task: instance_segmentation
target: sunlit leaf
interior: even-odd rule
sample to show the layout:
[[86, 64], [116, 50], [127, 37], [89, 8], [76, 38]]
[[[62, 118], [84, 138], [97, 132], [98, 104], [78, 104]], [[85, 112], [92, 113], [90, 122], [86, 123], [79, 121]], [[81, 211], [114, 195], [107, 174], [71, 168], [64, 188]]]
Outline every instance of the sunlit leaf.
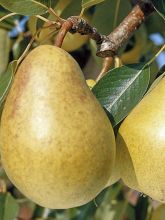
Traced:
[[9, 1], [4, 0], [0, 0], [0, 4], [5, 8], [12, 12], [13, 12], [24, 15], [33, 15], [42, 14], [46, 13], [48, 8], [50, 5], [50, 1], [48, 0], [7, 0]]

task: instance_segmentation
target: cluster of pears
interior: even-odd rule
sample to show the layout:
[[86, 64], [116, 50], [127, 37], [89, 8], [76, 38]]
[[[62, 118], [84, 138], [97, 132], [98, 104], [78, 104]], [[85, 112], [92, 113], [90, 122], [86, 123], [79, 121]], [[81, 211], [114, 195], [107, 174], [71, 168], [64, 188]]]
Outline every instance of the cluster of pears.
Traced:
[[41, 45], [30, 52], [19, 66], [13, 84], [7, 97], [2, 115], [0, 132], [1, 138], [1, 157], [4, 168], [8, 176], [21, 192], [36, 203], [42, 206], [54, 209], [64, 209], [82, 205], [92, 200], [98, 193], [104, 189], [111, 174], [115, 160], [115, 138], [111, 124], [103, 109], [88, 87], [79, 66], [76, 62], [67, 52], [60, 48], [49, 45]]
[[[90, 201], [107, 186], [112, 184], [121, 178], [125, 184], [132, 188], [148, 195], [152, 198], [161, 202], [165, 202], [165, 115], [164, 107], [165, 91], [165, 78], [163, 78], [155, 88], [145, 96], [124, 121], [120, 127], [115, 143], [114, 133], [110, 122], [101, 106], [90, 90], [86, 83], [80, 68], [76, 62], [67, 52], [60, 48], [49, 45], [41, 45], [30, 52], [19, 66], [13, 84], [7, 97], [2, 115], [0, 132], [1, 140], [1, 157], [4, 168], [11, 181], [17, 186], [20, 191], [33, 201], [42, 206], [55, 209], [62, 209], [74, 207], [82, 205]], [[95, 83], [91, 81], [86, 82], [92, 87]]]

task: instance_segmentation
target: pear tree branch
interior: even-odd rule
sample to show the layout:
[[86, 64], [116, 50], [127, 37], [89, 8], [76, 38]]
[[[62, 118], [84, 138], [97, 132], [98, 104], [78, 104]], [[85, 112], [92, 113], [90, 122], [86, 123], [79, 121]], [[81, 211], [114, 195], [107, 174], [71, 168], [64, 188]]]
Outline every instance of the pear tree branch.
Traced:
[[106, 37], [98, 47], [97, 55], [101, 57], [114, 56], [118, 51], [130, 38], [139, 27], [144, 21], [146, 17], [154, 11], [154, 8], [152, 4], [149, 0], [141, 0], [134, 6], [132, 10], [127, 16], [119, 25], [116, 29], [107, 36]]
[[130, 38], [139, 27], [144, 21], [146, 17], [152, 13], [155, 10], [153, 5], [152, 4], [151, 0], [137, 0], [137, 2], [130, 12], [119, 25], [119, 26], [114, 29], [108, 36], [101, 34], [96, 28], [89, 25], [89, 23], [80, 16], [73, 16], [69, 17], [66, 21], [62, 20], [61, 26], [62, 24], [62, 26], [55, 40], [55, 45], [61, 47], [64, 39], [68, 31], [72, 33], [72, 34], [76, 33], [80, 33], [82, 35], [87, 35], [96, 42], [97, 46], [97, 50], [96, 55], [100, 57], [105, 58], [104, 60], [102, 69], [96, 80], [100, 80], [106, 73], [110, 68], [110, 67], [113, 63], [113, 58], [117, 55], [118, 51]]
[[90, 26], [88, 22], [81, 17], [79, 16], [72, 16], [68, 18], [65, 22], [63, 22], [61, 30], [57, 36], [57, 38], [55, 42], [56, 45], [62, 45], [63, 40], [68, 30], [72, 33], [79, 33], [83, 35], [87, 35], [92, 39], [96, 41], [97, 47], [97, 56], [104, 58], [107, 57], [115, 56], [120, 48], [125, 44], [134, 33], [137, 29], [144, 21], [146, 17], [154, 11], [154, 8], [150, 0], [138, 0], [137, 4], [135, 5], [131, 11], [126, 17], [113, 32], [112, 32], [107, 36], [104, 35], [98, 32], [98, 30], [94, 27]]

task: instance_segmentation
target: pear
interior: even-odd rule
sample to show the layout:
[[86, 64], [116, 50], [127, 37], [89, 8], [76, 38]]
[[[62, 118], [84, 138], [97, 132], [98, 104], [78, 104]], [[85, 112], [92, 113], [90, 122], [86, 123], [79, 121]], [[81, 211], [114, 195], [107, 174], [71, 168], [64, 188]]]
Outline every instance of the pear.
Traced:
[[121, 172], [120, 174], [122, 164], [120, 162], [120, 149], [117, 145], [116, 143], [116, 151], [115, 164], [111, 174], [107, 183], [105, 187], [105, 188], [110, 186], [114, 184], [115, 183], [120, 180], [121, 176]]
[[[111, 175], [106, 186], [107, 187], [112, 185], [121, 179], [125, 182], [125, 178], [128, 186], [129, 184], [129, 187], [134, 189], [137, 190], [138, 188], [138, 186], [132, 163], [129, 153], [127, 149], [123, 144], [121, 136], [118, 135], [116, 142], [116, 151], [115, 164]], [[132, 174], [130, 177], [130, 173]]]
[[125, 160], [124, 153], [122, 159], [123, 169], [121, 173], [123, 177], [125, 183], [129, 186], [135, 188], [144, 193], [152, 198], [161, 202], [165, 202], [165, 101], [165, 78], [163, 78], [155, 88], [145, 96], [142, 100], [133, 110], [124, 121], [120, 127], [117, 139], [117, 145], [122, 146], [128, 153], [130, 160]]
[[158, 206], [154, 211], [152, 215], [151, 220], [164, 220], [165, 218], [165, 204], [162, 204]]
[[12, 87], [6, 100], [2, 116], [0, 133], [2, 142], [1, 150], [2, 162], [8, 176], [21, 192], [33, 201], [42, 206], [54, 209], [62, 209], [74, 207], [82, 205], [93, 199], [105, 186], [112, 171], [114, 165], [115, 151], [115, 140], [112, 127], [103, 109], [88, 87], [83, 76], [81, 69], [74, 59], [66, 52], [62, 49], [54, 46], [46, 45], [41, 45], [30, 52], [20, 65], [17, 72]]

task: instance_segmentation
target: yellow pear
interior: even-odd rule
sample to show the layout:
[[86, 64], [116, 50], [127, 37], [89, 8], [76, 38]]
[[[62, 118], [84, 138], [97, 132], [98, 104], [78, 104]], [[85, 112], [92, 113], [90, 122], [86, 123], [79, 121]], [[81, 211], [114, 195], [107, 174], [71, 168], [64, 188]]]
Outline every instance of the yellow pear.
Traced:
[[[116, 152], [115, 169], [115, 176], [120, 177], [126, 185], [135, 190], [141, 191], [138, 189], [138, 185], [136, 177], [135, 172], [132, 161], [130, 155], [130, 154], [120, 134], [117, 135], [116, 144]], [[113, 170], [112, 175], [114, 172]], [[116, 178], [115, 178], [113, 179], [118, 179]]]
[[141, 102], [137, 105], [124, 121], [120, 127], [117, 139], [117, 146], [119, 142], [120, 147], [122, 146], [128, 153], [130, 160], [125, 160], [124, 153], [122, 158], [123, 169], [121, 173], [124, 177], [124, 182], [129, 186], [138, 189], [155, 200], [157, 200], [161, 202], [165, 202], [165, 101], [165, 78], [163, 78], [155, 88], [145, 96]]
[[120, 152], [121, 150], [117, 145], [116, 143], [116, 151], [115, 164], [111, 174], [109, 178], [108, 182], [105, 187], [108, 187], [112, 185], [118, 181], [119, 181], [121, 176], [120, 171], [122, 164], [120, 162]]
[[164, 220], [165, 218], [165, 204], [162, 204], [158, 206], [154, 211], [152, 215], [151, 220]]
[[[122, 141], [121, 136], [118, 135], [116, 142], [116, 151], [115, 164], [112, 173], [106, 186], [110, 186], [120, 180], [122, 176], [122, 179], [125, 183], [125, 179], [126, 179], [127, 185], [131, 188], [138, 190], [136, 177], [134, 172], [132, 162], [129, 153], [127, 149], [124, 145]], [[131, 172], [131, 177], [130, 175]]]
[[115, 140], [112, 127], [103, 109], [86, 84], [84, 77], [80, 68], [74, 59], [66, 52], [62, 49], [54, 46], [46, 45], [42, 45], [31, 51], [20, 65], [17, 72], [12, 86], [6, 101], [2, 115], [1, 124], [1, 135], [2, 145], [1, 150], [2, 162], [7, 174], [13, 183], [29, 198], [38, 204], [45, 207], [56, 209], [60, 209], [69, 208], [82, 205], [90, 201], [104, 188], [113, 169], [115, 154]]

